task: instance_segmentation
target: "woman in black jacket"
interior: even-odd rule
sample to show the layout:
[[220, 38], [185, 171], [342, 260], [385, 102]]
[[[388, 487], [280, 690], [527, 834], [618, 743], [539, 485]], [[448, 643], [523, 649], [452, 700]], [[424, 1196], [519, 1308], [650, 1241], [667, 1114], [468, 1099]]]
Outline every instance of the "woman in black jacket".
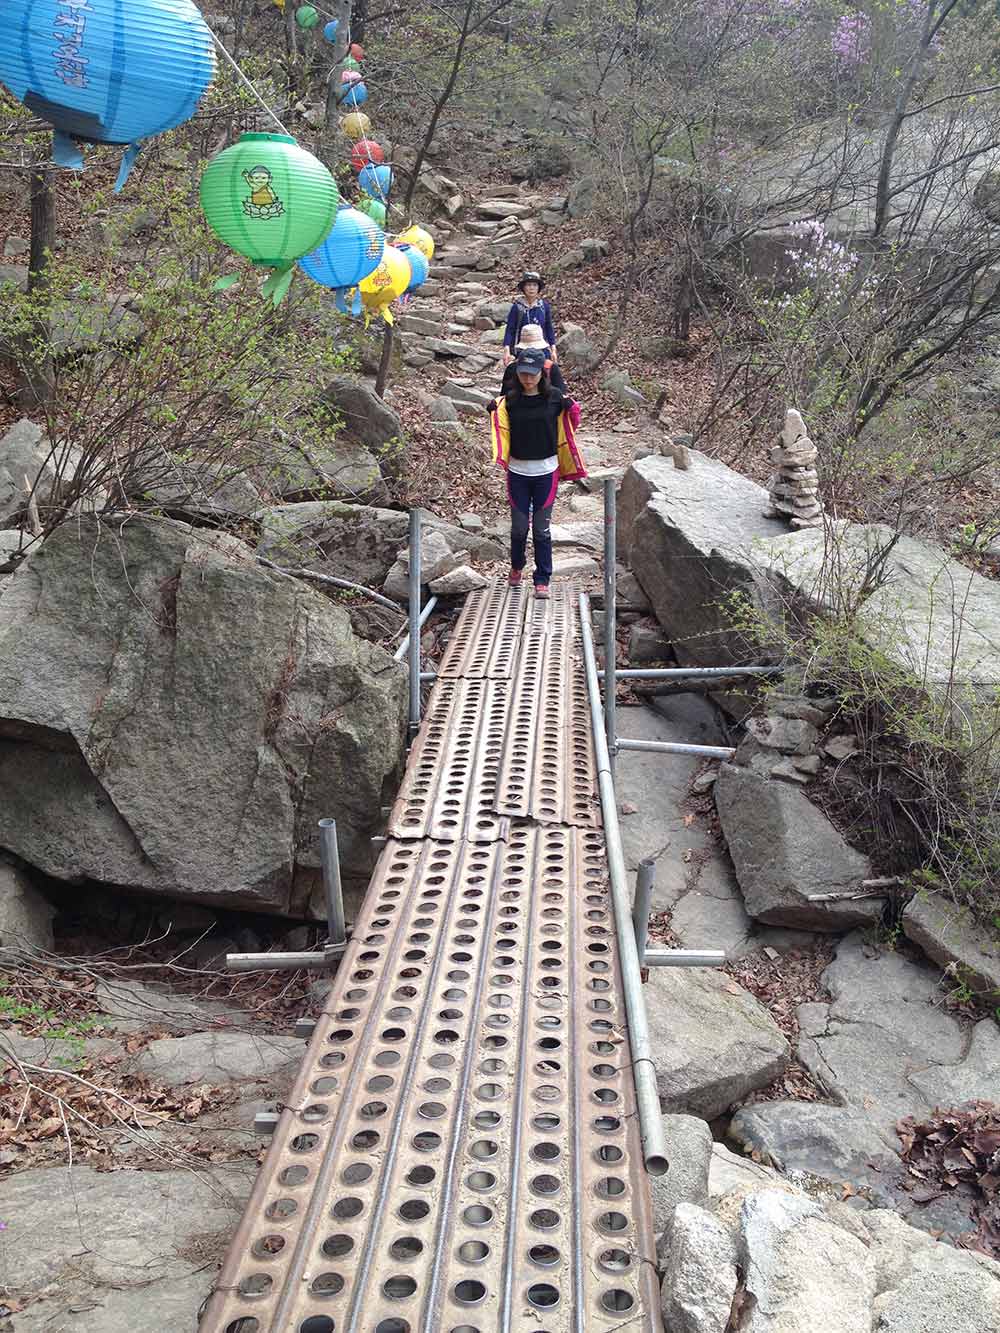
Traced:
[[[506, 460], [508, 496], [511, 507], [511, 569], [509, 581], [514, 587], [521, 582], [526, 561], [527, 537], [530, 525], [533, 539], [535, 566], [533, 577], [536, 596], [547, 599], [552, 572], [551, 516], [560, 477], [559, 452], [560, 418], [564, 412], [572, 413], [575, 408], [573, 401], [549, 382], [544, 374], [545, 352], [541, 347], [520, 350], [514, 367], [515, 383], [503, 397], [502, 429], [509, 437]], [[487, 406], [491, 414], [497, 412], [497, 403]]]

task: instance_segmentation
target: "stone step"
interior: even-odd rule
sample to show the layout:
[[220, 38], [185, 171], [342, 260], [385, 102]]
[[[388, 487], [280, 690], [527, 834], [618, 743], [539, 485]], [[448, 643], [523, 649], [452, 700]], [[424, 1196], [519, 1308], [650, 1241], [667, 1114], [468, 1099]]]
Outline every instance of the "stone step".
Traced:
[[534, 211], [534, 207], [524, 202], [499, 199], [491, 199], [475, 204], [475, 211], [479, 218], [503, 220], [509, 217], [522, 218], [531, 216]]
[[464, 358], [474, 354], [475, 348], [471, 345], [454, 340], [435, 337], [429, 337], [424, 340], [424, 347], [438, 356], [447, 357]]

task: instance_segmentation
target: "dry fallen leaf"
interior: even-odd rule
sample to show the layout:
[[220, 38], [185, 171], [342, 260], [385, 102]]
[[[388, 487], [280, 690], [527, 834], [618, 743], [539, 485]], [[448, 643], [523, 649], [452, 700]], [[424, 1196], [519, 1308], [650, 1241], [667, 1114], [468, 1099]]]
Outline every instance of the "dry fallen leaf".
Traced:
[[637, 807], [627, 801], [622, 803], [620, 808], [621, 814], [626, 815], [637, 813]]

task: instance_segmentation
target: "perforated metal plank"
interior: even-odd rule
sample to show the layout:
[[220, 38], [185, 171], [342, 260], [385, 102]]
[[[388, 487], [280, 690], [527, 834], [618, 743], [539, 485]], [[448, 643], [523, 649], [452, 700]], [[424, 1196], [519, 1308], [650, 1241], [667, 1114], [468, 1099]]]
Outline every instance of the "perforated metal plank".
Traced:
[[503, 744], [495, 810], [511, 817], [532, 818], [540, 822], [595, 827], [600, 826], [600, 807], [596, 795], [596, 777], [590, 731], [590, 712], [579, 642], [574, 585], [554, 585], [550, 601], [534, 601], [528, 612], [510, 699], [508, 730]]
[[443, 679], [469, 677], [496, 679], [508, 679], [513, 673], [528, 600], [525, 586], [509, 587], [505, 580], [498, 579], [486, 587], [475, 591], [467, 597], [461, 613], [438, 670], [438, 677]]
[[413, 747], [400, 791], [391, 811], [388, 826], [390, 836], [401, 838], [468, 839], [475, 842], [491, 842], [502, 836], [509, 822], [494, 809], [506, 725], [510, 684], [502, 680], [439, 680], [433, 689], [426, 714]]
[[659, 1329], [650, 1207], [632, 1095], [601, 835], [596, 831], [520, 826], [505, 845], [389, 843], [382, 856], [360, 921], [205, 1316], [199, 1333], [539, 1333]]

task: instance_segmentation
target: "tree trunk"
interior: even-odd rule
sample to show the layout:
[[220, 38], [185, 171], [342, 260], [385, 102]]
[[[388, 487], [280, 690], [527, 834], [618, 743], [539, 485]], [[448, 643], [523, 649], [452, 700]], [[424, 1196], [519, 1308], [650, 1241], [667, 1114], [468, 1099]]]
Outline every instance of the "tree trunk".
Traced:
[[40, 353], [32, 346], [26, 347], [22, 368], [24, 397], [45, 409], [51, 404], [54, 392], [54, 365], [50, 350], [50, 329], [45, 300], [50, 280], [50, 267], [56, 239], [56, 213], [55, 194], [51, 187], [51, 170], [47, 165], [32, 168], [30, 176], [31, 224], [28, 283], [28, 293], [37, 309], [37, 324], [31, 341], [45, 350]]
[[383, 398], [388, 379], [394, 342], [394, 325], [386, 324], [384, 328], [380, 360], [374, 390], [377, 397]]
[[295, 17], [297, 5], [291, 0], [286, 0], [283, 14], [286, 51], [286, 80], [289, 94], [290, 102], [294, 102], [298, 77], [298, 51], [297, 28]]
[[339, 152], [337, 141], [339, 118], [338, 98], [341, 86], [341, 79], [351, 40], [351, 0], [335, 0], [332, 13], [338, 24], [333, 63], [327, 82], [323, 139], [320, 157], [332, 171], [336, 164]]
[[927, 0], [927, 11], [918, 44], [911, 61], [907, 76], [899, 93], [883, 144], [876, 194], [876, 205], [873, 232], [876, 237], [881, 236], [890, 222], [889, 211], [892, 195], [890, 188], [892, 170], [899, 136], [913, 92], [923, 72], [928, 51], [945, 21], [959, 0], [945, 0], [941, 11], [935, 16], [934, 12], [935, 0]]

